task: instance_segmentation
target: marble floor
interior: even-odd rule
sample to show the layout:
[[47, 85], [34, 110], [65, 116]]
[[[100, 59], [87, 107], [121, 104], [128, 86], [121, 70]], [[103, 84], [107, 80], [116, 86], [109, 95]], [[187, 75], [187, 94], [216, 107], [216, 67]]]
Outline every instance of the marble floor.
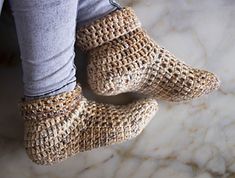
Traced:
[[[23, 123], [19, 116], [17, 105], [22, 92], [22, 86], [20, 81], [21, 73], [20, 66], [0, 68], [0, 79], [1, 83], [0, 92], [0, 178], [129, 178], [133, 177], [140, 178], [235, 178], [235, 22], [235, 0], [206, 0], [202, 1], [194, 0], [122, 0], [121, 4], [132, 6], [136, 11], [144, 26], [154, 39], [189, 64], [215, 72], [220, 77], [222, 86], [219, 90], [210, 95], [188, 103], [174, 104], [159, 101], [160, 109], [153, 120], [140, 136], [129, 142], [80, 154], [57, 165], [49, 167], [35, 165], [29, 160], [24, 151], [22, 142], [23, 132]], [[86, 95], [101, 101], [117, 103], [125, 102], [133, 97], [128, 95], [108, 98], [95, 97], [86, 89]]]

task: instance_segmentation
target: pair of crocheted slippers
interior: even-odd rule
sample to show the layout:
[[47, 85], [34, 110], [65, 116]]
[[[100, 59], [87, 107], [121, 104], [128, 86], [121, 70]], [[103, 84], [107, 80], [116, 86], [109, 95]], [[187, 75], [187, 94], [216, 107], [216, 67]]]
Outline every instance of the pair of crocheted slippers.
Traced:
[[192, 99], [211, 92], [219, 87], [219, 81], [215, 75], [206, 71], [190, 67], [179, 60], [169, 52], [154, 42], [146, 33], [142, 28], [139, 21], [131, 8], [123, 8], [80, 28], [77, 32], [77, 43], [80, 48], [87, 51], [89, 59], [88, 70], [88, 80], [91, 87], [97, 94], [104, 95], [115, 95], [126, 92], [137, 92], [154, 99], [144, 99], [125, 106], [117, 106], [106, 104], [100, 104], [92, 101], [88, 101], [82, 94], [79, 84], [73, 91], [60, 94], [55, 96], [29, 101], [23, 102], [21, 107], [23, 116], [25, 123], [25, 147], [28, 154], [31, 159], [38, 164], [52, 164], [60, 161], [77, 153], [122, 142], [135, 137], [142, 131], [156, 113], [158, 106], [155, 99], [162, 99], [175, 102], [191, 100]]

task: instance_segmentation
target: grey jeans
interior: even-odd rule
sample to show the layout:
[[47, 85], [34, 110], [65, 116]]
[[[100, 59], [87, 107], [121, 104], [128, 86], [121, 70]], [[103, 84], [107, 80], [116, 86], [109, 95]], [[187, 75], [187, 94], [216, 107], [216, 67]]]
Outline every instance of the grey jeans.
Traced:
[[3, 0], [0, 0], [0, 14], [1, 16], [1, 12], [3, 4]]
[[58, 94], [67, 91], [73, 90], [76, 84], [76, 76], [75, 78], [76, 68], [74, 64], [75, 51], [74, 53], [75, 33], [76, 25], [80, 26], [91, 21], [107, 14], [119, 7], [115, 2], [107, 0], [10, 0], [10, 2], [14, 17], [16, 26], [21, 55], [23, 72], [24, 96], [28, 98], [43, 97]]

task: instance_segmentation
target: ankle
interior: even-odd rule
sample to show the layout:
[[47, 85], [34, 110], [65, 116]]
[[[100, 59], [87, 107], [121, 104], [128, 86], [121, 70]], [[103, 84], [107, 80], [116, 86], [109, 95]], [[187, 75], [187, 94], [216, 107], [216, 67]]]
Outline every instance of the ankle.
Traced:
[[121, 8], [121, 6], [119, 4], [112, 0], [104, 0], [106, 1], [95, 0], [91, 1], [87, 0], [84, 0], [79, 3], [79, 8], [77, 14], [77, 26], [78, 28], [85, 25], [89, 24], [94, 21], [103, 17], [111, 13], [116, 10]]
[[43, 94], [33, 95], [24, 95], [24, 100], [26, 101], [38, 99], [44, 98], [57, 95], [65, 92], [69, 92], [75, 89], [76, 85], [76, 81], [71, 81], [73, 82], [68, 83], [65, 85], [59, 88], [57, 88], [53, 90]]

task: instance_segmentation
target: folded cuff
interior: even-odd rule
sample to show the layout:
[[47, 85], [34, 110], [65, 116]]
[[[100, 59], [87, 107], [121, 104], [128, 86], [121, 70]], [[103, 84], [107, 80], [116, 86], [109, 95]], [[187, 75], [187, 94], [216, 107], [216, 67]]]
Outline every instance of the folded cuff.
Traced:
[[81, 49], [85, 50], [89, 50], [117, 38], [138, 28], [141, 27], [141, 24], [134, 12], [132, 8], [127, 7], [119, 10], [117, 10], [102, 18], [94, 21], [93, 22], [82, 27], [78, 29], [77, 34], [77, 44]]

